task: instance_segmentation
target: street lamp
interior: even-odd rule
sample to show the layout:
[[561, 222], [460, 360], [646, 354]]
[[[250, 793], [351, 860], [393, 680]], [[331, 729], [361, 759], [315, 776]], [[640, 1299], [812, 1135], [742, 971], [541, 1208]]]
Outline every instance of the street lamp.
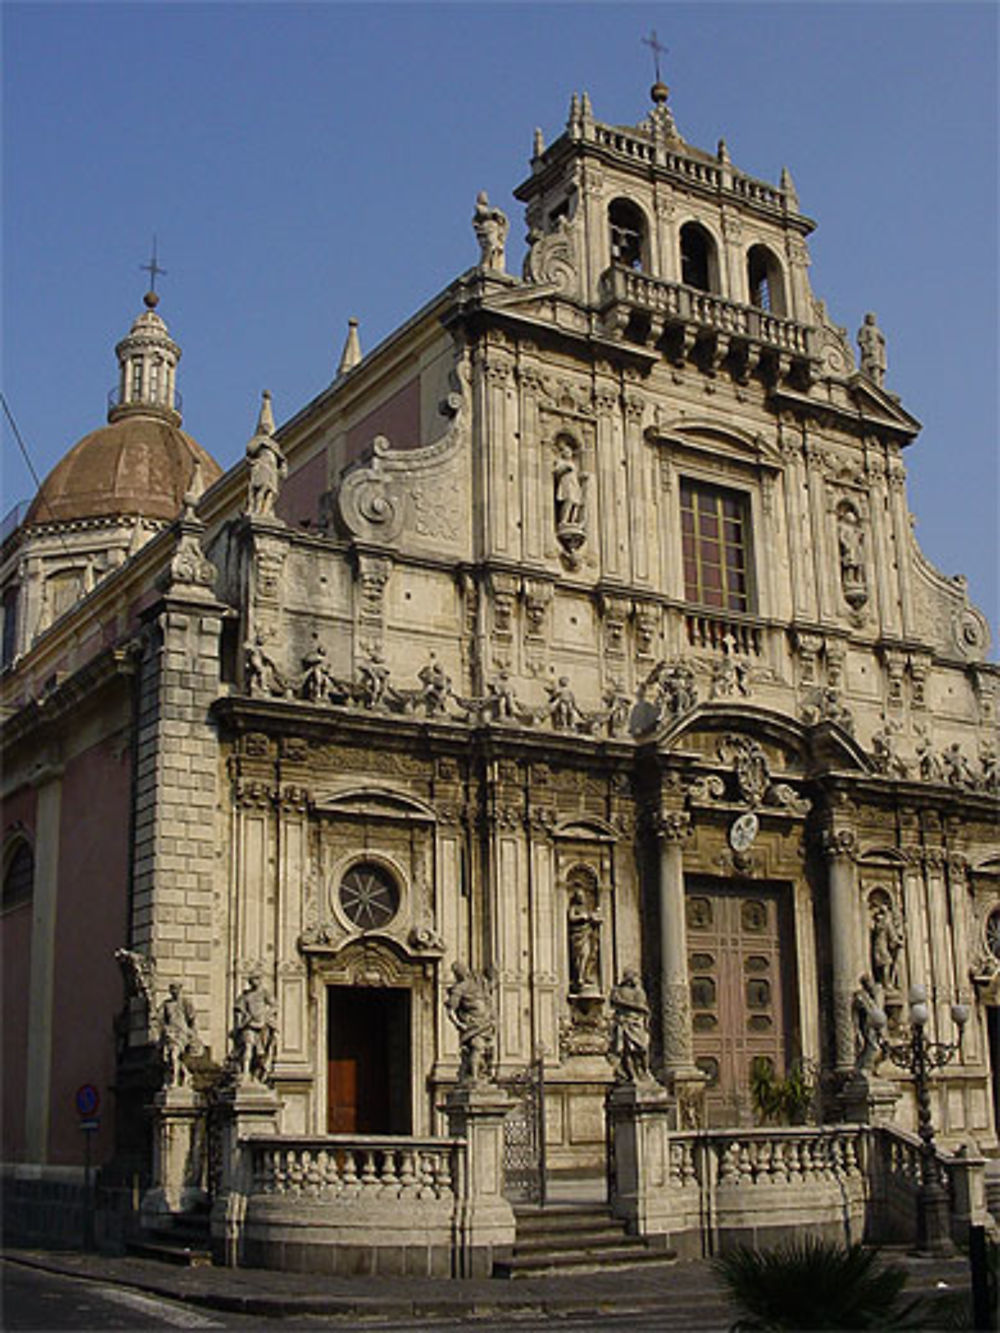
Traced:
[[928, 1081], [931, 1072], [950, 1063], [960, 1051], [964, 1028], [969, 1016], [969, 1007], [959, 1003], [951, 1005], [951, 1016], [958, 1030], [958, 1039], [951, 1043], [927, 1041], [925, 1030], [929, 1017], [926, 987], [914, 984], [910, 991], [910, 1029], [901, 1042], [886, 1044], [885, 1053], [892, 1063], [913, 1073], [918, 1116], [918, 1131], [921, 1142], [921, 1166], [917, 1205], [917, 1247], [920, 1252], [941, 1255], [953, 1252], [950, 1230], [948, 1194], [938, 1165], [931, 1114]]

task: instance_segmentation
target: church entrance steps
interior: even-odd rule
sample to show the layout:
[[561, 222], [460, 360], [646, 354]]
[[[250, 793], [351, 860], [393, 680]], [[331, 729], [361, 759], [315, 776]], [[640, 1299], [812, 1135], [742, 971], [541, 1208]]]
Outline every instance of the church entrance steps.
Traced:
[[641, 1237], [627, 1235], [624, 1223], [612, 1217], [608, 1208], [582, 1203], [515, 1211], [516, 1238], [511, 1258], [494, 1264], [494, 1276], [508, 1278], [559, 1276], [653, 1265], [667, 1265], [676, 1262], [675, 1252], [662, 1248], [656, 1248]]
[[127, 1252], [136, 1257], [151, 1259], [184, 1267], [210, 1266], [213, 1261], [212, 1256], [208, 1213], [199, 1212], [166, 1217], [154, 1226], [146, 1227], [126, 1244]]

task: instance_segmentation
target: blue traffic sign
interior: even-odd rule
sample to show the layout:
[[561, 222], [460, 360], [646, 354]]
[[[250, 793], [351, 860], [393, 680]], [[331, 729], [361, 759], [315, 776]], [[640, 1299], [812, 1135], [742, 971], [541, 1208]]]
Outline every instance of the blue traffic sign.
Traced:
[[88, 1083], [81, 1086], [77, 1091], [75, 1097], [76, 1108], [79, 1115], [86, 1118], [93, 1117], [96, 1113], [100, 1104], [100, 1094], [94, 1085]]

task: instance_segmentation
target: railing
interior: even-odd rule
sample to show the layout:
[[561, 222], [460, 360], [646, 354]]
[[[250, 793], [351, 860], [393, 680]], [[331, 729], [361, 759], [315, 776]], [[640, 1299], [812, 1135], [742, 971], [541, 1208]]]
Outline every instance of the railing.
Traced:
[[709, 612], [685, 613], [685, 624], [688, 642], [692, 648], [725, 651], [745, 656], [760, 656], [763, 651], [763, 632], [760, 626]]
[[344, 1199], [454, 1200], [459, 1193], [463, 1176], [460, 1158], [466, 1148], [463, 1140], [380, 1136], [329, 1135], [321, 1139], [257, 1138], [246, 1141], [252, 1160], [252, 1193], [267, 1196], [289, 1196], [321, 1200]]
[[804, 358], [810, 356], [810, 327], [754, 307], [735, 302], [679, 283], [670, 282], [615, 264], [601, 275], [601, 288], [605, 306], [618, 303], [651, 313], [668, 321], [685, 322]]
[[180, 391], [174, 389], [172, 394], [162, 392], [158, 393], [154, 399], [151, 394], [142, 394], [135, 398], [129, 399], [123, 399], [121, 388], [118, 384], [108, 391], [107, 404], [109, 411], [117, 407], [133, 403], [137, 406], [151, 404], [183, 413], [183, 399]]

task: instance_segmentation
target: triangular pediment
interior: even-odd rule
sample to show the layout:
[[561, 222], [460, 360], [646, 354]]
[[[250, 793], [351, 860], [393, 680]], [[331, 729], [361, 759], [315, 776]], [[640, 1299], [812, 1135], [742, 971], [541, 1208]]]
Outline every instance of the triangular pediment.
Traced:
[[921, 423], [903, 408], [897, 398], [874, 384], [868, 377], [857, 372], [848, 383], [848, 390], [864, 421], [871, 426], [894, 429], [914, 438], [922, 428]]
[[734, 459], [780, 467], [783, 461], [775, 444], [765, 438], [764, 434], [746, 431], [725, 422], [708, 417], [696, 419], [679, 417], [662, 418], [645, 435], [650, 442], [672, 449], [678, 449], [715, 456], [724, 455]]

